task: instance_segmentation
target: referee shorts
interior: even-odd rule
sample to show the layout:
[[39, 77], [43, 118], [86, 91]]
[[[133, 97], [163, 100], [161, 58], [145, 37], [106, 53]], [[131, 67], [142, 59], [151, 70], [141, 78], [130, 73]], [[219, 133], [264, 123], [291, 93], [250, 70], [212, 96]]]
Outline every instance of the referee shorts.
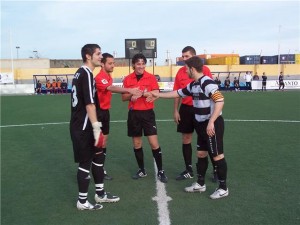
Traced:
[[157, 128], [155, 118], [155, 114], [152, 108], [149, 110], [129, 110], [128, 114], [127, 127], [127, 135], [130, 137], [140, 137], [144, 135], [145, 136], [157, 135]]
[[218, 155], [223, 154], [223, 146], [224, 126], [224, 120], [222, 116], [219, 116], [214, 123], [215, 129], [215, 134], [212, 138], [207, 135], [206, 129], [208, 124], [208, 120], [207, 120], [203, 122], [199, 122], [195, 123], [197, 135], [197, 150], [200, 151], [208, 151], [208, 153], [214, 157]]
[[97, 111], [97, 117], [98, 121], [102, 123], [102, 127], [101, 128], [102, 132], [104, 135], [108, 135], [109, 134], [110, 126], [110, 114], [109, 110], [105, 110], [99, 109]]
[[193, 106], [186, 105], [182, 103], [179, 109], [180, 119], [178, 126], [177, 124], [177, 132], [184, 133], [193, 133], [195, 128], [194, 126], [195, 122], [195, 117], [194, 110]]
[[76, 163], [80, 163], [88, 161], [94, 158], [96, 152], [99, 149], [94, 146], [94, 141], [93, 131], [91, 130], [80, 130], [72, 131], [71, 129], [70, 133], [73, 146], [74, 160]]

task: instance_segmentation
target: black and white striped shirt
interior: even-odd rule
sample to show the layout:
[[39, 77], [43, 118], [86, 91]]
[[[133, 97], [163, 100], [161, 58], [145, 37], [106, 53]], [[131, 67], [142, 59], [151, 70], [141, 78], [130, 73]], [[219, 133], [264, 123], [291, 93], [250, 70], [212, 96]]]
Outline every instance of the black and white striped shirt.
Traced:
[[[180, 97], [192, 96], [195, 115], [195, 119], [199, 122], [203, 122], [210, 119], [211, 115], [214, 110], [215, 104], [216, 99], [221, 98], [223, 98], [222, 94], [218, 91], [218, 86], [210, 77], [206, 76], [202, 76], [198, 81], [193, 81], [184, 88], [182, 89], [177, 90], [178, 93]], [[217, 93], [217, 97], [212, 97]], [[221, 111], [220, 116], [222, 113]]]

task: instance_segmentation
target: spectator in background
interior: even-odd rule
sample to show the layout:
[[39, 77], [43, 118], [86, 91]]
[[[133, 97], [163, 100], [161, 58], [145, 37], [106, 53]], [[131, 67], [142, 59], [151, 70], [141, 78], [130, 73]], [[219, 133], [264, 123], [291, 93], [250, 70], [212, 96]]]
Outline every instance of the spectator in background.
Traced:
[[53, 79], [52, 84], [52, 93], [56, 94], [57, 92], [57, 83], [55, 79]]
[[67, 93], [68, 91], [68, 87], [66, 86], [68, 86], [67, 82], [63, 79], [62, 83], [61, 84], [62, 93]]
[[229, 76], [227, 76], [224, 82], [224, 86], [226, 91], [229, 91], [230, 89], [230, 80]]
[[266, 88], [267, 76], [266, 77], [265, 72], [263, 72], [262, 79], [262, 91], [264, 91], [265, 90], [266, 92]]
[[281, 89], [283, 91], [285, 87], [284, 80], [283, 72], [280, 72], [279, 79], [279, 91]]
[[58, 78], [57, 83], [57, 93], [62, 93], [61, 85], [62, 83], [60, 78]]
[[42, 87], [42, 83], [41, 85], [40, 80], [38, 80], [36, 84], [36, 89], [35, 90], [36, 94], [41, 94]]
[[236, 92], [241, 90], [240, 89], [239, 81], [235, 76], [234, 78], [234, 82], [233, 80], [234, 87]]
[[221, 82], [218, 77], [219, 76], [217, 76], [214, 81], [215, 81], [215, 82], [218, 86], [219, 90], [221, 87]]
[[46, 90], [47, 94], [52, 94], [52, 83], [51, 85], [50, 80], [47, 80], [46, 85]]
[[244, 78], [246, 82], [246, 89], [249, 91], [253, 90], [252, 89], [251, 80], [252, 82], [252, 73], [248, 71], [247, 71], [245, 75], [244, 74]]
[[258, 77], [257, 71], [253, 77], [253, 80], [259, 80], [259, 75]]
[[[176, 180], [182, 180], [194, 177], [192, 166], [192, 138], [195, 127], [194, 121], [195, 115], [192, 97], [191, 96], [182, 99], [180, 98], [174, 98], [174, 120], [177, 125], [177, 132], [182, 133], [182, 152], [185, 165], [185, 170], [176, 177]], [[186, 87], [186, 85], [193, 81], [188, 75], [186, 66], [182, 66], [178, 71], [176, 75], [173, 90], [177, 90]], [[196, 55], [196, 50], [190, 46], [185, 46], [182, 51], [182, 57], [184, 62], [190, 58]], [[203, 66], [203, 74], [212, 78], [212, 75], [208, 67]], [[216, 170], [213, 159], [211, 158], [214, 174], [212, 180], [214, 182], [216, 182], [217, 178]]]

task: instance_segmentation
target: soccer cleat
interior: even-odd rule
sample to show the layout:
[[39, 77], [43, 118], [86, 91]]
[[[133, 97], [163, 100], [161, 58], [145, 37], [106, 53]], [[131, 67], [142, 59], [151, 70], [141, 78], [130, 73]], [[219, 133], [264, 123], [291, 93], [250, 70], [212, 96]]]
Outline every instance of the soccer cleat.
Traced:
[[199, 192], [201, 193], [206, 191], [206, 186], [205, 184], [202, 186], [196, 182], [194, 183], [189, 187], [185, 187], [184, 191], [185, 190], [187, 192], [193, 193], [195, 192]]
[[84, 203], [80, 203], [79, 199], [77, 202], [77, 209], [80, 210], [98, 210], [103, 208], [103, 206], [99, 204], [92, 205], [92, 204], [87, 201]]
[[227, 187], [227, 190], [221, 189], [222, 188], [217, 188], [214, 193], [210, 195], [210, 198], [213, 199], [217, 199], [225, 197], [229, 195], [229, 191]]
[[182, 180], [190, 178], [193, 178], [194, 175], [192, 174], [194, 173], [187, 170], [186, 170], [184, 171], [180, 174], [180, 175], [176, 177], [176, 180]]
[[159, 180], [163, 183], [167, 183], [168, 179], [165, 174], [164, 170], [162, 170], [158, 172], [157, 176]]
[[106, 203], [104, 202], [109, 203], [117, 202], [121, 199], [117, 196], [115, 196], [107, 192], [106, 192], [101, 196], [100, 196], [96, 194], [95, 195], [95, 201], [98, 203]]
[[132, 176], [133, 179], [137, 179], [142, 178], [147, 176], [147, 172], [146, 174], [145, 170], [143, 170], [139, 169], [136, 174]]
[[112, 180], [113, 178], [107, 174], [104, 174], [104, 179], [107, 180]]

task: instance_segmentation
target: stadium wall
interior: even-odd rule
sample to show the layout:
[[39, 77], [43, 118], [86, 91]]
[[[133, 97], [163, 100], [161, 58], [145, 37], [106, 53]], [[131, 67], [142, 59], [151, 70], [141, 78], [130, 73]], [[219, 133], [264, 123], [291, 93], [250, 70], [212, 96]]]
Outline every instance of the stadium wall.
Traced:
[[[265, 72], [267, 76], [271, 76], [278, 77], [279, 72], [281, 71], [285, 74], [285, 78], [290, 77], [294, 77], [293, 79], [300, 79], [300, 64], [286, 64], [264, 65], [260, 64], [258, 65], [208, 65], [213, 74], [217, 72], [247, 71], [251, 71], [253, 75], [256, 73], [261, 77], [261, 73]], [[74, 74], [78, 68], [14, 68], [14, 78], [15, 84], [33, 84], [33, 75], [49, 75]], [[173, 81], [177, 72], [182, 66], [164, 66], [146, 67], [146, 71], [159, 75], [162, 81]], [[121, 81], [123, 77], [133, 71], [131, 67], [115, 67], [114, 71], [113, 76], [116, 82]], [[0, 67], [0, 73], [11, 73], [12, 69]], [[100, 68], [96, 68], [94, 71], [95, 76], [99, 72]]]

